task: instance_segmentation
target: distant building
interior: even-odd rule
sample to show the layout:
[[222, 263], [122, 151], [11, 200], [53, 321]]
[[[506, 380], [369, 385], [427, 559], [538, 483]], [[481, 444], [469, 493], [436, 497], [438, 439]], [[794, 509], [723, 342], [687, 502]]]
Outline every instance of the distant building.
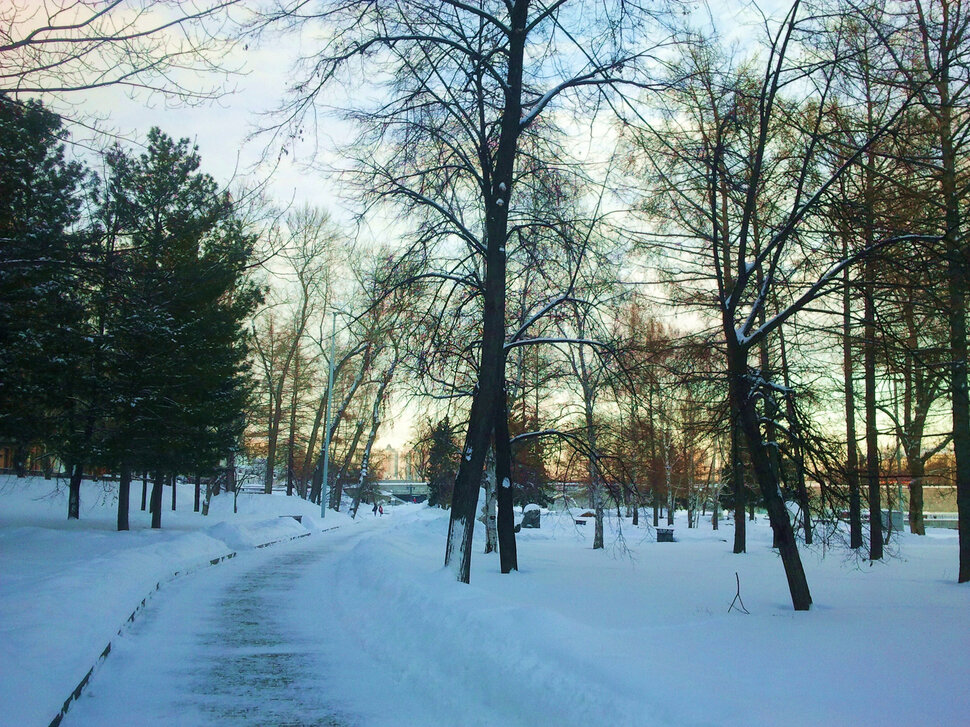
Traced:
[[418, 454], [412, 450], [399, 450], [388, 445], [383, 450], [378, 450], [372, 455], [382, 479], [387, 480], [420, 481], [420, 459]]

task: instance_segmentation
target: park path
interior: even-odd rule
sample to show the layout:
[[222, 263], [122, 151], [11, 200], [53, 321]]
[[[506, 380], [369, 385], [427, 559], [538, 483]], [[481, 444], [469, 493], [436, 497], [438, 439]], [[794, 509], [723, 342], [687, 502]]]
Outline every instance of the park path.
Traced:
[[333, 541], [323, 534], [245, 554], [216, 567], [206, 568], [168, 583], [151, 599], [148, 606], [113, 644], [112, 652], [96, 672], [86, 692], [67, 714], [62, 727], [101, 727], [126, 726], [205, 727], [221, 725], [236, 727], [348, 727], [356, 723], [352, 716], [337, 714], [328, 696], [325, 678], [316, 661], [323, 634], [303, 624], [294, 629], [294, 620], [320, 617], [314, 603], [295, 603], [291, 589], [308, 567], [332, 556]]

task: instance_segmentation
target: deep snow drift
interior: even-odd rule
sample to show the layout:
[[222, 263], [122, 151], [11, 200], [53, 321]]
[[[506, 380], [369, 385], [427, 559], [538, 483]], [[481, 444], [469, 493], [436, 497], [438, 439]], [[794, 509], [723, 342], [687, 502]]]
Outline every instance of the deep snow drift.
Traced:
[[[957, 585], [956, 531], [932, 531], [927, 537], [894, 536], [893, 557], [871, 566], [840, 550], [802, 549], [815, 604], [809, 613], [792, 612], [782, 568], [763, 518], [749, 525], [748, 554], [732, 555], [730, 522], [714, 532], [707, 520], [691, 531], [679, 512], [674, 543], [656, 543], [653, 531], [611, 517], [604, 551], [591, 550], [592, 524], [579, 526], [565, 513], [544, 513], [540, 530], [523, 530], [518, 537], [520, 573], [498, 574], [498, 558], [476, 550], [470, 587], [455, 583], [441, 565], [448, 513], [414, 505], [386, 508], [382, 519], [363, 509], [357, 522], [331, 511], [323, 524], [315, 507], [291, 497], [240, 495], [240, 514], [232, 515], [231, 495], [215, 498], [209, 519], [191, 512], [190, 488], [179, 491], [179, 512], [163, 511], [163, 531], [149, 531], [146, 515], [133, 508], [131, 533], [114, 533], [112, 499], [99, 484], [85, 483], [80, 522], [66, 522], [65, 491], [50, 494], [51, 482], [1, 478], [0, 494], [0, 725], [46, 726], [108, 640], [124, 640], [130, 651], [144, 644], [133, 626], [116, 635], [128, 615], [160, 580], [163, 599], [176, 603], [209, 580], [232, 580], [228, 565], [208, 566], [209, 560], [237, 550], [232, 568], [272, 567], [294, 551], [319, 551], [277, 597], [283, 641], [315, 644], [310, 672], [327, 690], [326, 700], [353, 725], [850, 725], [878, 719], [881, 724], [965, 725], [970, 705], [965, 679], [970, 670], [969, 588]], [[735, 572], [750, 616], [728, 610], [736, 591]], [[309, 532], [314, 535], [256, 552], [253, 545]], [[97, 682], [107, 663], [94, 674], [92, 693], [107, 688]], [[163, 680], [153, 685], [161, 694], [177, 685]], [[172, 579], [173, 571], [195, 571], [194, 576]], [[281, 514], [305, 514], [301, 525]], [[145, 608], [162, 608], [159, 594]]]

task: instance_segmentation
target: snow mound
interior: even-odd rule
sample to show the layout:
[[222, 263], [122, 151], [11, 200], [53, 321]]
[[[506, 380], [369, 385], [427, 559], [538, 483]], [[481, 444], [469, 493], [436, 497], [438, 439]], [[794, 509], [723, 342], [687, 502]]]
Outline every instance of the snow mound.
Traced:
[[280, 516], [267, 520], [241, 522], [235, 522], [225, 521], [205, 529], [205, 534], [224, 543], [233, 550], [237, 550], [256, 547], [309, 534], [310, 530], [291, 516]]

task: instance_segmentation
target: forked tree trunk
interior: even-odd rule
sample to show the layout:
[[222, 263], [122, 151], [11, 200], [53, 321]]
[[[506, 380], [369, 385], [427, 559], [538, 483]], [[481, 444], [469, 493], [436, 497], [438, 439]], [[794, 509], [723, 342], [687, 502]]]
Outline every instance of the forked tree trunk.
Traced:
[[377, 436], [382, 419], [382, 409], [399, 360], [395, 350], [395, 357], [388, 370], [383, 376], [375, 396], [374, 404], [372, 409], [371, 426], [363, 454], [360, 475], [352, 510], [352, 517], [356, 517], [365, 481], [369, 474], [370, 459], [373, 446]]
[[[469, 583], [475, 513], [490, 436], [495, 429], [494, 421], [504, 395], [505, 361], [506, 246], [508, 234], [508, 201], [512, 192], [514, 167], [522, 114], [521, 105], [522, 81], [528, 4], [516, 1], [510, 14], [510, 39], [507, 58], [506, 87], [511, 90], [506, 94], [492, 180], [493, 187], [486, 196], [486, 250], [481, 349], [477, 386], [471, 407], [469, 421], [454, 489], [444, 561], [460, 582]], [[500, 549], [503, 541], [503, 494], [499, 492], [499, 529]], [[496, 451], [497, 478], [512, 467], [499, 461], [500, 453]]]
[[728, 363], [732, 409], [740, 424], [746, 442], [754, 473], [764, 500], [775, 539], [785, 570], [794, 610], [808, 610], [813, 602], [798, 550], [788, 511], [780, 492], [779, 486], [764, 443], [751, 383], [748, 377], [746, 351], [729, 341], [728, 350]]

